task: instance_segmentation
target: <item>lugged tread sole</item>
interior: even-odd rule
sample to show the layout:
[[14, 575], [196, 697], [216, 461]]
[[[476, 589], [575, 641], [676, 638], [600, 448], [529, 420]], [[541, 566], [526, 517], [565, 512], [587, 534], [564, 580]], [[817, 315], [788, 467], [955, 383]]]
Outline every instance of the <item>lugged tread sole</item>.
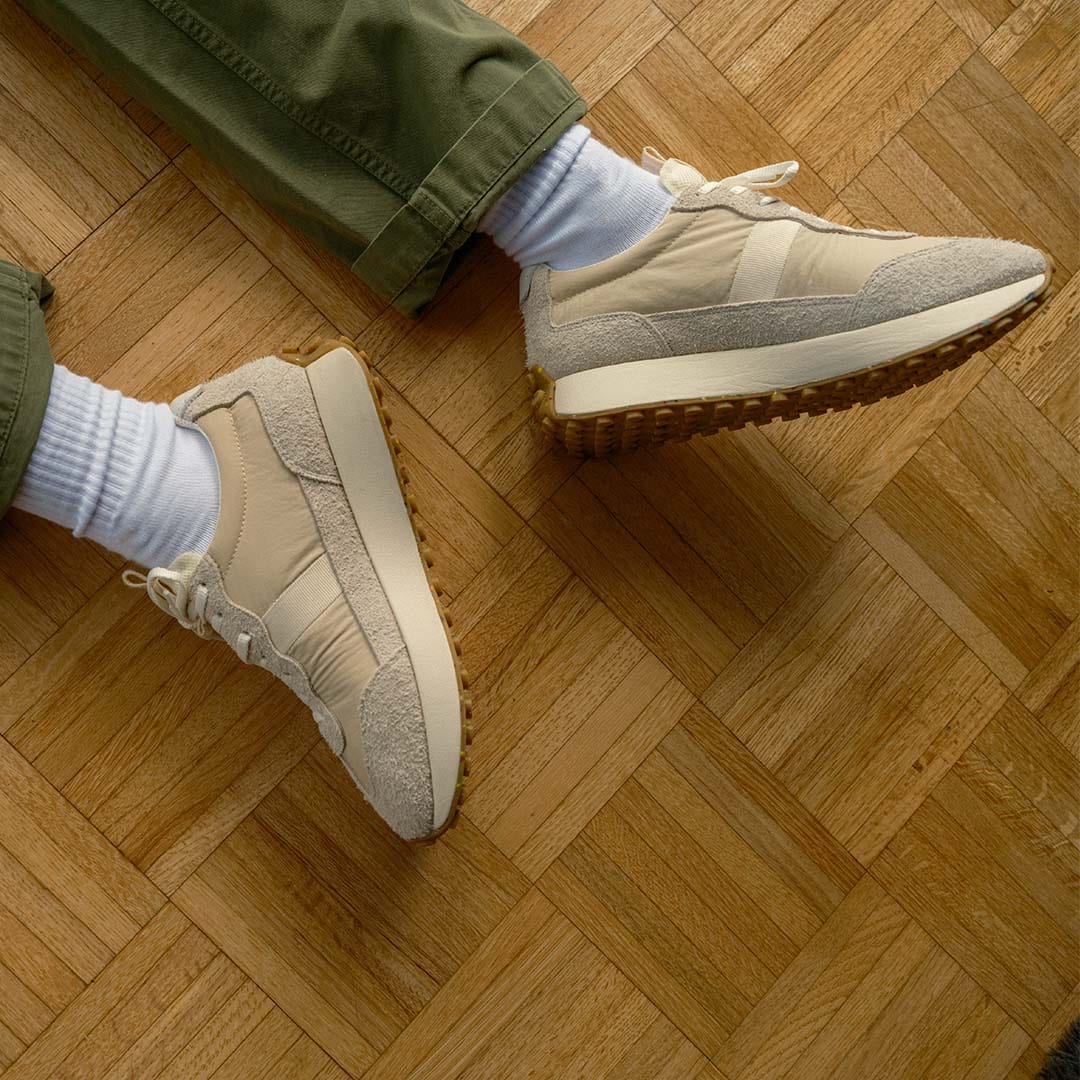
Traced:
[[656, 404], [578, 416], [560, 416], [555, 410], [555, 381], [538, 365], [528, 372], [533, 388], [532, 407], [544, 433], [573, 455], [601, 457], [728, 430], [845, 409], [891, 397], [928, 382], [989, 347], [1041, 307], [1050, 296], [1053, 267], [1048, 255], [1046, 281], [1040, 293], [986, 324], [922, 351], [908, 354], [886, 364], [773, 393]]
[[372, 370], [366, 353], [351, 338], [324, 338], [304, 347], [283, 349], [280, 354], [283, 359], [305, 367], [334, 349], [345, 347], [358, 359], [368, 381], [395, 469], [399, 486], [408, 511], [427, 580], [452, 653], [461, 705], [461, 745], [458, 774], [451, 810], [444, 824], [432, 833], [408, 842], [419, 846], [432, 844], [458, 821], [461, 806], [465, 799], [465, 780], [469, 773], [468, 748], [472, 741], [472, 705], [468, 676], [461, 663], [462, 650], [445, 607], [441, 585], [433, 574], [433, 558], [423, 529], [418, 520], [416, 499], [410, 490], [407, 470], [401, 460], [400, 442], [392, 433], [392, 420], [384, 404], [382, 383]]

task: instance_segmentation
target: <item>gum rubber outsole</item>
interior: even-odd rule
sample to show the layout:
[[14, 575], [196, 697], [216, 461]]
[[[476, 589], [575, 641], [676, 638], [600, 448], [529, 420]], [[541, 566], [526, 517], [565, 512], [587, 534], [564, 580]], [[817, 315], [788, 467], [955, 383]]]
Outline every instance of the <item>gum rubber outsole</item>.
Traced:
[[705, 435], [809, 415], [814, 416], [896, 396], [959, 366], [977, 352], [983, 351], [1036, 311], [1050, 297], [1053, 266], [1048, 255], [1046, 282], [1038, 294], [992, 320], [924, 350], [901, 356], [887, 363], [838, 377], [765, 394], [660, 403], [586, 415], [560, 416], [555, 409], [555, 381], [538, 365], [528, 372], [533, 388], [532, 407], [545, 434], [574, 456], [602, 456], [657, 446], [669, 441], [683, 441], [697, 434]]
[[307, 366], [332, 350], [344, 347], [356, 357], [365, 373], [393, 462], [400, 490], [406, 505], [427, 579], [453, 658], [461, 707], [461, 744], [458, 774], [451, 811], [442, 826], [428, 835], [408, 842], [419, 846], [432, 844], [457, 822], [461, 806], [465, 800], [465, 780], [469, 773], [468, 748], [472, 741], [472, 701], [469, 689], [469, 678], [462, 665], [460, 643], [452, 627], [452, 621], [445, 607], [441, 585], [433, 574], [433, 558], [423, 529], [418, 520], [416, 498], [410, 491], [407, 468], [401, 460], [400, 442], [392, 433], [392, 420], [384, 404], [384, 394], [381, 382], [371, 369], [367, 355], [352, 339], [340, 337], [320, 340], [304, 347], [283, 349], [280, 357], [294, 364]]

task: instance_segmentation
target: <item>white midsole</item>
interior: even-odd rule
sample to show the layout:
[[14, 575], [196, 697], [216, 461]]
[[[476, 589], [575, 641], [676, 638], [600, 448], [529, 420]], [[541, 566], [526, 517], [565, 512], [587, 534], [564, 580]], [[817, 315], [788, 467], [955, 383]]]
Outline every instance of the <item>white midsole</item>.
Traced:
[[912, 315], [846, 332], [777, 345], [666, 357], [613, 364], [563, 376], [555, 382], [554, 409], [558, 416], [587, 415], [646, 405], [743, 396], [785, 390], [875, 367], [943, 342], [993, 320], [1038, 293], [1046, 282], [1046, 274], [1037, 276]]
[[415, 674], [426, 730], [433, 788], [434, 830], [443, 826], [453, 807], [461, 749], [461, 705], [453, 654], [423, 566], [390, 451], [365, 373], [352, 353], [343, 346], [326, 354], [306, 369], [322, 421], [363, 541], [401, 632]]

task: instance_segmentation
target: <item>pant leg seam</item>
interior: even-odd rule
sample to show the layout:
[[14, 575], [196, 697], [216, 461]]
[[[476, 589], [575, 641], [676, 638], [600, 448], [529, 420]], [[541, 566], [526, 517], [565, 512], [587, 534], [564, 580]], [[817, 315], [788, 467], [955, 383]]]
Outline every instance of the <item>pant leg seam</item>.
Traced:
[[180, 6], [176, 0], [146, 0], [179, 29], [226, 67], [235, 73], [281, 113], [360, 166], [406, 201], [412, 196], [415, 186], [406, 180], [386, 161], [354, 137], [327, 119], [302, 108], [272, 80], [260, 66], [189, 11]]
[[[496, 189], [513, 170], [522, 157], [526, 156], [535, 144], [535, 139], [524, 146], [516, 157], [459, 216], [449, 228], [439, 225], [417, 205], [417, 198], [427, 198], [441, 207], [441, 201], [432, 195], [422, 184], [408, 204], [399, 210], [399, 215], [411, 209], [441, 233], [427, 252], [426, 257], [400, 285], [388, 302], [392, 304], [412, 287], [415, 282], [437, 256], [444, 252], [451, 254], [475, 232], [464, 224], [478, 206], [482, 204], [492, 190]], [[563, 116], [579, 107], [581, 98], [574, 95], [549, 123], [548, 127], [559, 122]], [[386, 224], [380, 234], [389, 227], [398, 215], [396, 213]], [[376, 235], [369, 249], [380, 239]]]
[[20, 270], [21, 282], [25, 302], [22, 311], [23, 324], [22, 329], [22, 360], [19, 372], [19, 377], [13, 397], [13, 406], [0, 433], [0, 459], [2, 459], [15, 426], [15, 420], [25, 392], [27, 374], [29, 366], [29, 305], [33, 297], [24, 269]]
[[[483, 110], [445, 151], [440, 160], [418, 186], [410, 201], [416, 210], [437, 228], [444, 228], [449, 235], [462, 226], [476, 208], [530, 150], [536, 142], [532, 138], [489, 184], [460, 210], [453, 210], [434, 192], [429, 182], [452, 157], [459, 146], [466, 144], [475, 138], [475, 132], [490, 123], [490, 118], [505, 99], [518, 92], [522, 83], [536, 70], [552, 66], [548, 60], [539, 59], [489, 102]], [[573, 108], [580, 99], [579, 95], [570, 87], [567, 92], [567, 102], [548, 123], [547, 127], [556, 122], [569, 108]], [[448, 226], [438, 222], [418, 204], [421, 200], [426, 201], [439, 210], [447, 218]]]

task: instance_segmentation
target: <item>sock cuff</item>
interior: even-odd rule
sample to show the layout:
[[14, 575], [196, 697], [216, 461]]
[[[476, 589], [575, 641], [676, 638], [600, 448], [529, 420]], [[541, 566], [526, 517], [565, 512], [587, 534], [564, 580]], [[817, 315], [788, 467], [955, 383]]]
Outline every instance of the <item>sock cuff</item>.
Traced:
[[[217, 465], [211, 445], [201, 429], [178, 426], [168, 405], [123, 398], [110, 450], [108, 470], [94, 514], [84, 534], [110, 547], [119, 544], [131, 560], [144, 566], [167, 565], [183, 552], [203, 553], [209, 548], [217, 522], [219, 497]], [[159, 511], [164, 503], [170, 508], [166, 516]], [[212, 490], [208, 489], [208, 478], [212, 479]]]
[[13, 503], [17, 508], [48, 518], [82, 536], [90, 522], [106, 481], [111, 439], [117, 424], [122, 396], [118, 391], [106, 389], [58, 364], [54, 370], [47, 407], [38, 438]]
[[[161, 465], [158, 475], [159, 494], [147, 491], [145, 512], [140, 508], [134, 516], [135, 522], [145, 522], [155, 526], [145, 530], [141, 557], [131, 556], [133, 560], [148, 565], [167, 565], [184, 552], [205, 553], [209, 548], [216, 530], [220, 505], [219, 473], [215, 453], [209, 440], [200, 428], [178, 426], [170, 408], [163, 404], [154, 404], [155, 422], [161, 434], [161, 446], [157, 458]], [[162, 523], [152, 511], [153, 504], [159, 501], [163, 492], [171, 505], [170, 521]]]
[[206, 552], [216, 527], [220, 497], [217, 466], [212, 447], [201, 430], [178, 426], [168, 406], [134, 400], [56, 365], [42, 429], [12, 505], [58, 523], [145, 566], [167, 565], [184, 551]]
[[584, 126], [576, 125], [563, 134], [552, 149], [534, 164], [482, 219], [479, 227], [491, 234], [496, 244], [523, 267], [547, 262], [555, 270], [572, 270], [604, 260], [634, 245], [661, 223], [675, 199], [655, 175], [593, 138]]
[[563, 133], [552, 147], [533, 164], [498, 201], [479, 222], [479, 229], [491, 235], [497, 245], [507, 251], [511, 248], [518, 233], [526, 227], [548, 200], [575, 164], [583, 150], [590, 142], [590, 129], [575, 123]]

